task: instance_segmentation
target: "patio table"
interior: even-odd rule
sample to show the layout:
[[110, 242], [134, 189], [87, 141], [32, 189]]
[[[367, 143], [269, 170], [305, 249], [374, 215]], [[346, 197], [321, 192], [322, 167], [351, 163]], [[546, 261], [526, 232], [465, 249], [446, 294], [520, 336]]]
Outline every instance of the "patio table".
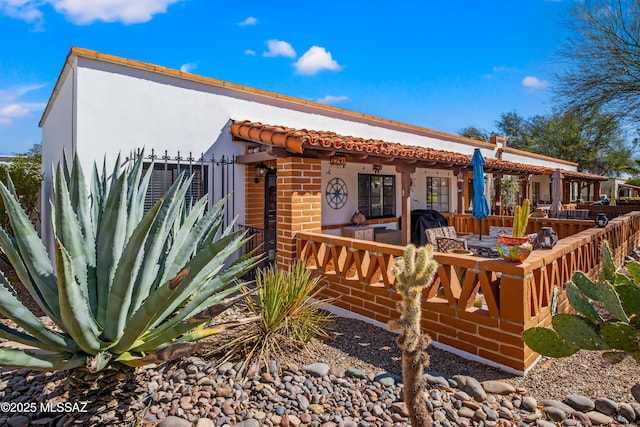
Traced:
[[494, 257], [498, 256], [496, 248], [497, 242], [497, 237], [492, 237], [487, 235], [483, 235], [481, 240], [478, 234], [468, 234], [470, 235], [458, 236], [467, 240], [467, 245], [469, 249], [479, 256]]

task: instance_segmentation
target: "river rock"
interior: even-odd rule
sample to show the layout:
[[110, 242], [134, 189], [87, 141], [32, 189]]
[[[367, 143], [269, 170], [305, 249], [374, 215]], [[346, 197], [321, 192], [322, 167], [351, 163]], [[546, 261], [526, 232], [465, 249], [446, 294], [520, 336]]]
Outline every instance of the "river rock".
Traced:
[[536, 399], [530, 396], [525, 396], [522, 401], [521, 406], [524, 409], [531, 412], [535, 411], [537, 408], [537, 403]]
[[613, 423], [614, 419], [606, 415], [596, 411], [590, 411], [585, 414], [590, 420], [593, 425], [607, 425]]
[[618, 411], [618, 404], [612, 400], [607, 398], [599, 398], [594, 401], [595, 406], [595, 410], [604, 414], [611, 416], [615, 415]]
[[178, 417], [174, 416], [170, 416], [160, 421], [157, 425], [157, 427], [191, 427], [192, 423], [183, 418]]
[[314, 364], [307, 365], [303, 367], [304, 371], [310, 375], [316, 377], [322, 377], [328, 374], [330, 370], [330, 366], [324, 363], [312, 363]]
[[633, 408], [630, 404], [626, 403], [621, 403], [618, 408], [619, 413], [623, 416], [630, 422], [634, 422], [636, 419], [636, 414]]
[[576, 410], [584, 412], [593, 410], [595, 407], [595, 403], [590, 399], [586, 397], [579, 395], [569, 395], [565, 398], [564, 402]]
[[552, 406], [548, 406], [543, 408], [543, 411], [547, 417], [553, 420], [553, 421], [560, 422], [564, 421], [566, 419], [567, 415], [564, 411], [558, 408]]
[[504, 395], [513, 393], [517, 392], [514, 386], [510, 384], [503, 381], [495, 381], [485, 381], [481, 383], [482, 387], [487, 393], [494, 394]]
[[485, 401], [487, 397], [486, 393], [479, 381], [474, 378], [469, 376], [459, 375], [455, 375], [453, 378], [457, 383], [460, 389], [466, 392], [470, 395], [475, 399], [479, 401]]
[[565, 412], [567, 416], [573, 412], [574, 412], [574, 408], [558, 400], [552, 399], [543, 399], [545, 400], [541, 400], [540, 404], [544, 407], [551, 406], [560, 409]]

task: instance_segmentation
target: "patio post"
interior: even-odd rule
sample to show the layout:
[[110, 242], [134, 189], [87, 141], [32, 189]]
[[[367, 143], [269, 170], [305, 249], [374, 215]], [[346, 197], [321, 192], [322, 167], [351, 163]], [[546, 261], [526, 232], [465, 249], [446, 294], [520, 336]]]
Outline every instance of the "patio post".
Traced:
[[401, 174], [401, 196], [402, 214], [401, 218], [402, 240], [402, 245], [405, 246], [411, 241], [411, 231], [410, 210], [411, 212], [410, 201], [411, 173], [415, 172], [415, 166], [403, 164], [396, 166], [396, 171]]

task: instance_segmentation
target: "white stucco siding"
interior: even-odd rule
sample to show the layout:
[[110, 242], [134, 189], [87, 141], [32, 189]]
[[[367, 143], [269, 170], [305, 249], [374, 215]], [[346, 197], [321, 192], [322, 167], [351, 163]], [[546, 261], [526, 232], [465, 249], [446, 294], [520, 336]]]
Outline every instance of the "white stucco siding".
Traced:
[[571, 171], [577, 171], [577, 166], [575, 165], [560, 161], [555, 161], [551, 159], [544, 159], [533, 156], [530, 157], [528, 156], [514, 153], [504, 152], [503, 151], [502, 160], [513, 162], [545, 167], [554, 169], [558, 168]]
[[74, 89], [75, 81], [74, 71], [70, 66], [63, 76], [60, 88], [45, 120], [42, 124], [42, 165], [44, 174], [42, 186], [41, 209], [41, 234], [48, 248], [53, 248], [52, 237], [53, 233], [50, 218], [51, 211], [49, 202], [52, 188], [52, 170], [62, 159], [64, 151], [70, 160], [74, 151], [75, 130]]

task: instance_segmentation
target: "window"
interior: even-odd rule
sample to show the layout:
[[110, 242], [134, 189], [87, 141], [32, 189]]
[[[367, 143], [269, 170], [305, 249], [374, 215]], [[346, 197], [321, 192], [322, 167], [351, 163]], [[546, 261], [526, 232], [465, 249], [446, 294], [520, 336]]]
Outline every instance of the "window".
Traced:
[[426, 205], [428, 209], [432, 209], [441, 212], [449, 212], [450, 208], [450, 203], [449, 199], [450, 191], [450, 182], [449, 178], [441, 177], [427, 177], [427, 186]]
[[358, 210], [368, 218], [375, 218], [394, 217], [396, 212], [395, 176], [391, 175], [380, 175], [358, 174]]
[[[190, 187], [187, 191], [185, 198], [186, 202], [191, 204], [195, 202], [207, 193], [207, 186], [208, 166], [194, 165], [191, 166], [182, 164], [181, 165], [168, 163], [155, 163], [145, 198], [145, 213], [162, 197], [183, 171], [185, 171], [185, 176], [189, 176], [190, 173], [194, 174]], [[151, 164], [144, 164], [144, 172], [145, 174]]]
[[531, 197], [532, 199], [531, 201], [533, 206], [537, 206], [540, 201], [540, 183], [538, 182], [532, 182], [532, 193]]

